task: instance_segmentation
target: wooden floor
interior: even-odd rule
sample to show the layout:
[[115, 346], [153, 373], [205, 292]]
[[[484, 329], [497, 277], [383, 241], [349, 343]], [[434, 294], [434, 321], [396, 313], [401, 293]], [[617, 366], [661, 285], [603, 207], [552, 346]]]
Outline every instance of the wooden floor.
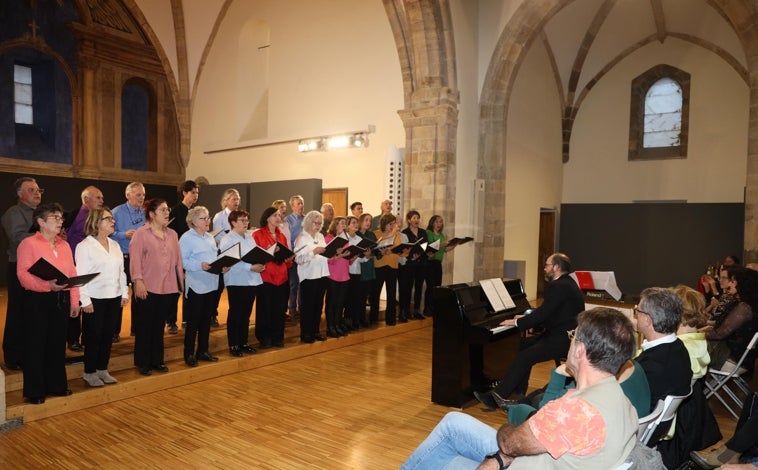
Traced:
[[[172, 372], [143, 378], [127, 368], [116, 374], [120, 384], [96, 390], [85, 389], [80, 377], [68, 375], [75, 392], [72, 397], [51, 399], [43, 406], [13, 404], [12, 408], [41, 409], [78, 396], [88, 405], [78, 410], [61, 414], [27, 420], [23, 426], [0, 434], [0, 461], [3, 469], [54, 468], [235, 468], [276, 469], [310, 468], [321, 469], [396, 469], [450, 408], [430, 403], [432, 319], [389, 327], [382, 327], [312, 345], [303, 345], [290, 337], [284, 350], [270, 350], [240, 359], [222, 353], [220, 362], [189, 369], [179, 359], [169, 363]], [[487, 412], [472, 402], [464, 411], [496, 427], [506, 419], [502, 412]], [[713, 405], [725, 436], [731, 436], [735, 422], [717, 405]], [[539, 386], [548, 381], [549, 362], [535, 367], [530, 385]], [[95, 406], [87, 395], [109, 401]], [[16, 391], [8, 393], [9, 406], [16, 399]], [[164, 389], [149, 390], [156, 382]], [[182, 335], [166, 336], [170, 342]], [[223, 335], [223, 329], [214, 331], [215, 336]], [[223, 375], [210, 378], [221, 369]]]

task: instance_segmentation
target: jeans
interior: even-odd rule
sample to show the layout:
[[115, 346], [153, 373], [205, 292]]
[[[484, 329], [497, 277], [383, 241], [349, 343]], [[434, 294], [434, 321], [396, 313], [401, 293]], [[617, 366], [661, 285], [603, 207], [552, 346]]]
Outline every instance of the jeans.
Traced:
[[401, 467], [401, 470], [419, 469], [438, 470], [444, 469], [451, 470], [475, 469], [484, 459], [486, 455], [496, 452], [498, 448], [496, 438], [497, 430], [466, 414], [459, 412], [449, 412], [435, 427], [429, 435], [416, 449]]

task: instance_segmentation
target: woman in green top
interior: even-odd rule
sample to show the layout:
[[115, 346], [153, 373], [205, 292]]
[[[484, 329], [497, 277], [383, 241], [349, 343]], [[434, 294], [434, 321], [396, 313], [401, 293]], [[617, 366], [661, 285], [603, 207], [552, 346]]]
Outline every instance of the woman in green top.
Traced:
[[431, 302], [431, 293], [433, 288], [441, 285], [442, 279], [442, 262], [445, 252], [452, 250], [456, 246], [448, 246], [445, 235], [442, 232], [444, 225], [444, 221], [440, 215], [433, 215], [430, 219], [427, 228], [427, 238], [430, 245], [439, 239], [439, 247], [437, 252], [429, 255], [429, 261], [426, 272], [426, 290], [424, 306], [424, 315], [429, 316], [433, 314]]

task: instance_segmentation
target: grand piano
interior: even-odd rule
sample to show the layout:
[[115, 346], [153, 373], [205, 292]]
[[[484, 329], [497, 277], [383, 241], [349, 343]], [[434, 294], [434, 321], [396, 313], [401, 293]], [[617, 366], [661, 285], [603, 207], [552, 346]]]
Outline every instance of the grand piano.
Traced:
[[495, 312], [478, 282], [456, 284], [433, 288], [432, 299], [434, 309], [432, 375], [432, 401], [437, 404], [459, 408], [472, 399], [472, 392], [486, 383], [485, 365], [499, 376], [507, 369], [518, 351], [520, 338], [517, 328], [499, 327], [499, 323], [531, 309], [520, 279], [503, 278], [502, 282], [517, 307]]

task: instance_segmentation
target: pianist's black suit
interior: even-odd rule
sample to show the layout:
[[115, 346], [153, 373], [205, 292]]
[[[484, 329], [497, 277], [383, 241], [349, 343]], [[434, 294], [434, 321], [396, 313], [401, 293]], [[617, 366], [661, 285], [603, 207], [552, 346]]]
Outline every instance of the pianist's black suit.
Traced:
[[513, 362], [512, 366], [494, 390], [499, 396], [506, 397], [514, 392], [525, 394], [531, 369], [534, 364], [554, 359], [565, 358], [569, 348], [570, 342], [566, 331], [575, 329], [577, 325], [576, 317], [584, 308], [583, 296], [575, 281], [567, 273], [545, 285], [542, 305], [532, 313], [518, 320], [518, 329], [522, 332], [540, 325], [544, 327], [544, 333], [526, 338], [521, 341], [520, 350]]

